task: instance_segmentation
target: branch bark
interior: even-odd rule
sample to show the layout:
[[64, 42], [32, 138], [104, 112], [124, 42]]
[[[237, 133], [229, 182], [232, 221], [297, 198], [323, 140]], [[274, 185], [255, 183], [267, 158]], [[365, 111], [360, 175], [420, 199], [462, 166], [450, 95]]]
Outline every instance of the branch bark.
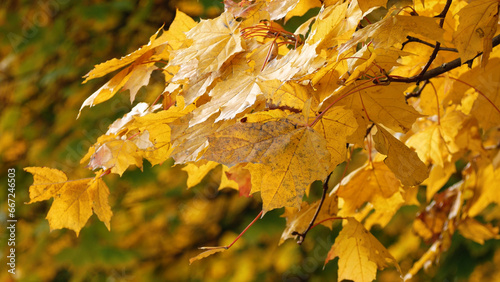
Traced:
[[[388, 76], [387, 79], [390, 82], [397, 82], [412, 83], [416, 82], [430, 79], [449, 71], [458, 67], [463, 64], [460, 58], [456, 59], [433, 69], [426, 71], [420, 78], [420, 74], [408, 78], [402, 77], [394, 77]], [[492, 43], [492, 47], [497, 47], [500, 43], [500, 35], [498, 35], [493, 38]], [[470, 64], [476, 58], [483, 54], [483, 52], [479, 53], [473, 58], [463, 63]]]
[[[419, 78], [417, 81], [417, 85], [423, 80], [422, 78], [424, 74], [425, 74], [437, 55], [440, 50], [441, 44], [440, 42], [436, 42], [435, 48], [434, 49], [427, 63], [419, 75], [418, 74]], [[450, 6], [452, 1], [451, 0], [447, 0], [447, 2], [444, 8], [440, 14], [436, 16], [436, 18], [440, 18], [440, 22], [439, 24], [442, 29], [444, 22], [445, 18]]]

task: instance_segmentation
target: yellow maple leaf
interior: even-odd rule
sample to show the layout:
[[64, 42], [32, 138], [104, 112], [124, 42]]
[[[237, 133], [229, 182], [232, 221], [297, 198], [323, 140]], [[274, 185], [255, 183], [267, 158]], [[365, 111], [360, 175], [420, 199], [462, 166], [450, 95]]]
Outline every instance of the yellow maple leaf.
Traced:
[[[152, 113], [142, 116], [135, 116], [133, 123], [126, 127], [130, 131], [138, 130], [140, 132], [148, 133], [149, 139], [153, 146], [146, 148], [140, 148], [144, 152], [143, 157], [147, 159], [152, 165], [160, 164], [167, 160], [172, 152], [171, 139], [171, 129], [169, 125], [180, 118], [185, 116], [196, 107], [193, 105], [189, 105], [185, 107], [182, 97], [178, 96], [177, 99], [177, 105], [166, 110], [160, 111], [156, 113]], [[137, 145], [137, 141], [134, 137], [132, 141]]]
[[268, 107], [273, 108], [274, 107], [299, 111], [303, 109], [307, 100], [312, 98], [313, 107], [317, 106], [318, 102], [314, 92], [309, 87], [293, 82], [288, 82], [284, 83], [278, 80], [265, 80], [267, 81], [257, 82], [260, 88], [267, 101]]
[[490, 224], [483, 224], [472, 218], [468, 217], [459, 223], [458, 229], [462, 236], [483, 245], [485, 240], [496, 239], [500, 239], [499, 230], [499, 226], [495, 227]]
[[251, 175], [249, 171], [245, 168], [246, 164], [239, 164], [230, 168], [224, 165], [222, 165], [223, 170], [222, 173], [221, 183], [219, 189], [226, 188], [231, 188], [239, 190], [239, 195], [242, 196], [249, 197], [251, 193]]
[[454, 163], [450, 162], [446, 162], [444, 167], [437, 165], [433, 165], [429, 175], [429, 178], [425, 180], [422, 184], [427, 185], [426, 192], [426, 196], [427, 202], [430, 202], [435, 193], [439, 191], [448, 180], [451, 175], [456, 171]]
[[311, 34], [306, 41], [308, 44], [312, 44], [320, 42], [324, 45], [330, 44], [330, 45], [338, 45], [334, 41], [335, 37], [340, 33], [339, 27], [345, 19], [345, 14], [347, 10], [349, 3], [345, 2], [330, 6], [326, 8], [319, 14], [318, 13], [317, 19], [311, 28]]
[[205, 151], [208, 145], [207, 136], [211, 134], [223, 125], [232, 124], [235, 122], [221, 122], [214, 124], [215, 116], [210, 117], [207, 121], [203, 122], [189, 128], [189, 121], [191, 114], [187, 115], [189, 116], [184, 117], [173, 123], [169, 124], [171, 128], [171, 135], [172, 151], [171, 156], [175, 161], [176, 164], [181, 164], [198, 161], [201, 153]]
[[45, 167], [28, 167], [23, 169], [32, 174], [34, 178], [34, 183], [30, 186], [29, 190], [30, 200], [28, 203], [29, 204], [36, 202], [50, 199], [55, 194], [63, 187], [65, 182], [68, 181], [67, 177], [64, 172], [59, 170]]
[[237, 182], [228, 178], [227, 174], [229, 170], [228, 167], [212, 161], [201, 160], [195, 163], [189, 163], [181, 169], [187, 172], [188, 176], [187, 183], [187, 189], [191, 188], [199, 184], [207, 174], [218, 166], [222, 166], [219, 189], [226, 188], [231, 188], [239, 190], [239, 186]]
[[98, 172], [95, 178], [89, 178], [69, 181], [64, 173], [58, 170], [42, 167], [28, 167], [24, 170], [34, 175], [34, 182], [30, 187], [30, 203], [48, 199], [52, 197], [55, 198], [47, 215], [51, 230], [63, 228], [68, 228], [74, 230], [78, 236], [80, 231], [92, 214], [94, 212], [109, 230], [112, 212], [108, 202], [109, 190], [101, 177], [102, 171]]
[[239, 31], [239, 24], [228, 11], [212, 20], [203, 20], [195, 27], [186, 33], [187, 39], [194, 41], [191, 46], [173, 52], [173, 56], [170, 65], [181, 65], [187, 63], [195, 58], [198, 63], [197, 71], [201, 74], [217, 70], [221, 67], [223, 63], [234, 55], [244, 50], [242, 46], [241, 37]]
[[386, 7], [387, 3], [387, 1], [383, 0], [374, 0], [376, 1], [370, 0], [359, 0], [357, 1], [360, 8], [363, 13], [363, 15], [366, 15], [367, 14], [374, 9], [380, 7]]
[[[399, 193], [395, 193], [388, 198], [380, 197], [374, 197], [371, 203], [365, 206], [367, 213], [366, 218], [364, 215], [359, 219], [365, 217], [363, 226], [364, 225], [367, 230], [370, 230], [374, 225], [378, 225], [381, 227], [385, 227], [390, 221], [399, 209], [405, 202], [400, 189]], [[355, 218], [358, 218], [358, 216], [363, 214], [362, 210]]]
[[303, 16], [305, 13], [311, 9], [317, 7], [319, 7], [323, 4], [318, 0], [300, 0], [296, 6], [290, 11], [286, 14], [285, 18], [285, 22], [287, 21], [294, 16]]
[[125, 140], [119, 139], [117, 140], [112, 140], [100, 145], [90, 159], [89, 166], [92, 169], [101, 168], [104, 170], [111, 169], [111, 173], [116, 173], [121, 176], [130, 165], [135, 165], [141, 169], [142, 169], [142, 152], [138, 148], [136, 144], [130, 140]]
[[[285, 213], [281, 217], [286, 217], [286, 227], [281, 236], [279, 244], [281, 245], [285, 240], [296, 237], [291, 233], [297, 232], [302, 235], [308, 228], [313, 217], [317, 210], [320, 201], [319, 200], [311, 204], [303, 201], [300, 209], [294, 208], [285, 208]], [[320, 211], [317, 216], [315, 222], [316, 223], [335, 216], [338, 210], [338, 202], [336, 196], [327, 196], [324, 201]], [[321, 224], [331, 228], [333, 220]]]
[[209, 102], [197, 108], [193, 111], [193, 118], [189, 123], [191, 127], [206, 120], [214, 114], [220, 112], [219, 116], [216, 118], [215, 122], [222, 120], [226, 120], [231, 119], [251, 106], [257, 101], [258, 96], [263, 95], [257, 83], [258, 79], [253, 76], [243, 74], [231, 77], [229, 80], [218, 82], [215, 87], [211, 90], [209, 94], [212, 98]]
[[483, 52], [482, 65], [484, 67], [488, 61], [489, 55], [492, 49], [492, 39], [496, 32], [499, 17], [498, 10], [499, 4], [498, 0], [478, 0], [470, 3], [459, 11], [457, 14], [459, 17], [459, 24], [457, 29], [453, 35], [453, 41], [459, 52], [462, 62], [465, 62], [473, 58], [479, 53]]
[[[264, 211], [285, 206], [294, 207], [299, 207], [304, 192], [314, 180], [324, 180], [330, 167], [330, 155], [326, 147], [326, 141], [315, 131], [309, 128], [300, 127], [286, 119], [285, 120], [253, 123], [238, 123], [216, 132], [208, 137], [209, 146], [202, 158], [231, 166], [245, 162], [265, 164], [262, 166], [254, 166], [250, 169], [252, 176], [252, 188], [255, 181], [261, 181], [260, 189], [263, 200], [263, 207]], [[253, 170], [261, 170], [262, 179], [253, 179]]]
[[[128, 67], [122, 70], [104, 85], [85, 100], [80, 109], [78, 118], [83, 108], [87, 106], [91, 107], [108, 100], [114, 96], [120, 89], [125, 90], [130, 90], [130, 99], [133, 103], [138, 90], [143, 86], [148, 84], [151, 73], [157, 68], [151, 60], [160, 60], [164, 57], [168, 58], [168, 50], [175, 49], [180, 47], [180, 42], [184, 40], [185, 36], [183, 32], [187, 31], [195, 25], [194, 21], [178, 10], [176, 16], [171, 26], [177, 30], [163, 32], [158, 38], [158, 34], [164, 29], [162, 27], [150, 38], [150, 42], [132, 53], [119, 59], [112, 59], [95, 66], [93, 70], [86, 74], [84, 84], [88, 81], [105, 75], [130, 64]], [[170, 49], [164, 48], [169, 43]], [[161, 54], [166, 52], [167, 55]]]
[[[374, 206], [375, 210], [382, 208], [386, 208], [383, 201], [374, 201], [378, 198], [390, 199], [395, 193], [399, 193], [401, 185], [400, 181], [395, 176], [393, 172], [382, 162], [373, 162], [373, 165], [367, 164], [353, 172], [343, 179], [338, 188], [337, 195], [343, 199], [344, 203], [340, 212], [339, 215], [344, 216], [353, 216], [356, 212], [357, 209], [367, 202], [371, 202]], [[396, 206], [391, 206], [391, 208], [399, 208]]]
[[407, 35], [417, 34], [432, 40], [435, 41], [442, 42], [444, 30], [439, 26], [436, 19], [431, 17], [415, 16], [404, 16], [398, 15], [394, 16], [389, 13], [387, 17], [354, 33], [353, 38], [339, 49], [339, 53], [341, 54], [355, 46], [360, 42], [364, 42], [370, 37], [375, 48], [397, 47], [397, 45], [405, 41]]
[[346, 145], [347, 137], [353, 134], [358, 127], [357, 122], [352, 111], [343, 107], [332, 107], [315, 125], [313, 128], [323, 136], [327, 142], [327, 148], [330, 153], [332, 166], [336, 166], [341, 163], [346, 159], [346, 155], [347, 149]]
[[435, 164], [444, 167], [444, 162], [451, 162], [452, 158], [452, 154], [456, 152], [456, 148], [448, 144], [445, 140], [441, 125], [433, 124], [412, 135], [405, 143], [410, 147], [415, 149], [420, 159], [427, 164]]
[[[370, 45], [365, 45], [354, 54], [351, 58], [347, 58], [348, 64], [348, 72], [349, 78], [345, 82], [345, 84], [349, 84], [354, 81], [360, 78], [360, 76], [365, 74], [368, 70], [372, 70], [373, 66], [377, 66], [377, 68], [385, 70], [391, 70], [395, 66], [400, 65], [398, 61], [399, 57], [411, 54], [409, 53], [392, 47], [374, 48]], [[377, 72], [376, 75], [384, 76], [384, 73]]]
[[130, 78], [132, 74], [130, 67], [121, 71], [105, 84], [90, 96], [83, 102], [80, 108], [77, 118], [79, 117], [83, 108], [87, 106], [92, 107], [96, 105], [106, 101], [113, 97], [126, 83]]
[[355, 111], [355, 115], [367, 116], [372, 121], [383, 125], [397, 132], [407, 132], [411, 127], [417, 118], [422, 116], [412, 107], [406, 104], [403, 93], [409, 86], [403, 83], [392, 83], [385, 86], [379, 85], [368, 87], [359, 87], [353, 84], [338, 89], [329, 97], [324, 100], [320, 106], [323, 109], [343, 95], [348, 95], [337, 102], [335, 105], [343, 105]]
[[340, 232], [326, 258], [325, 263], [339, 256], [338, 267], [338, 280], [341, 281], [346, 279], [356, 281], [373, 281], [376, 277], [377, 268], [382, 269], [391, 264], [395, 265], [400, 272], [399, 266], [395, 259], [381, 243], [354, 218], [349, 217], [341, 232]]
[[401, 181], [403, 185], [411, 186], [420, 184], [426, 179], [428, 178], [429, 174], [427, 167], [420, 159], [416, 153], [405, 145], [405, 144], [397, 139], [383, 127], [378, 125], [377, 128], [378, 132], [374, 137], [375, 147], [379, 152], [387, 156], [384, 162], [395, 174], [397, 178]]
[[467, 213], [469, 217], [473, 217], [477, 215], [483, 211], [489, 204], [493, 203], [500, 204], [500, 200], [498, 196], [498, 183], [500, 183], [500, 168], [494, 168], [492, 164], [488, 164], [480, 167], [475, 178], [472, 178], [469, 185], [473, 186], [475, 190], [474, 194], [478, 196], [472, 199], [470, 207]]
[[184, 168], [183, 166], [182, 170], [187, 172], [188, 176], [187, 182], [186, 184], [188, 189], [193, 187], [200, 183], [207, 174], [209, 172], [217, 166], [219, 165], [218, 163], [210, 161], [205, 161], [203, 160], [196, 163], [188, 163]]
[[[478, 66], [460, 76], [459, 81], [467, 82], [468, 86], [474, 86], [474, 89], [477, 94], [477, 98], [473, 99], [473, 103], [471, 113], [479, 121], [479, 125], [484, 128], [487, 129], [500, 125], [500, 58], [496, 57], [491, 59], [484, 69]], [[463, 84], [458, 81], [454, 83]]]
[[148, 44], [143, 46], [137, 50], [119, 59], [115, 58], [95, 66], [93, 70], [92, 70], [84, 76], [86, 78], [83, 84], [90, 80], [101, 77], [136, 61], [145, 54], [149, 52], [150, 56], [154, 54], [149, 51], [166, 44], [170, 44], [174, 45], [174, 50], [176, 46], [175, 43], [182, 41], [185, 37], [184, 33], [194, 27], [196, 24], [192, 19], [181, 11], [177, 10], [176, 15], [170, 26], [170, 30], [162, 33], [159, 38], [158, 36], [163, 27], [160, 28], [155, 34], [151, 36]]

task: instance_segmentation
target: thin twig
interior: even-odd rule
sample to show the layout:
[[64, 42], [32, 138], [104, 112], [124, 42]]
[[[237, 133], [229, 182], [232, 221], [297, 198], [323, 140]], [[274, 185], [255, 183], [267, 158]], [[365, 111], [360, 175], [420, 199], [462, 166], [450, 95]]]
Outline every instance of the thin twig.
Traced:
[[328, 183], [331, 176], [333, 172], [330, 172], [325, 181], [323, 184], [323, 191], [322, 196], [317, 209], [307, 229], [301, 234], [297, 232], [291, 233], [294, 235], [298, 235], [299, 237], [299, 241], [298, 239], [297, 244], [301, 245], [303, 243], [306, 236], [309, 230], [311, 230], [318, 215], [322, 207], [323, 203], [325, 200], [328, 188]]
[[405, 99], [406, 103], [410, 98], [415, 98], [420, 97], [421, 94], [426, 85], [429, 83], [429, 80], [425, 80], [424, 85], [423, 85], [415, 92], [410, 93], [406, 95], [405, 94]]
[[[427, 63], [422, 70], [418, 76], [419, 78], [417, 81], [417, 85], [423, 80], [422, 78], [425, 73], [426, 73], [430, 66], [437, 56], [437, 54], [440, 50], [441, 43], [437, 41], [434, 49]], [[440, 27], [442, 28], [444, 23], [444, 19], [448, 11], [452, 1], [451, 0], [447, 0], [447, 2], [444, 8], [440, 14], [436, 16], [436, 18], [440, 18]]]
[[[436, 48], [436, 45], [433, 44], [412, 36], [407, 36], [407, 38], [408, 40], [403, 43], [402, 42], [402, 46], [401, 50], [403, 50], [406, 44], [413, 42], [419, 43], [423, 44], [432, 48]], [[444, 47], [440, 47], [439, 50], [440, 51], [444, 51], [457, 52], [459, 51], [455, 48]]]
[[[418, 81], [422, 81], [430, 79], [440, 75], [458, 67], [459, 67], [463, 64], [469, 64], [476, 58], [482, 55], [483, 53], [479, 53], [473, 58], [463, 63], [462, 64], [461, 58], [458, 58], [433, 69], [429, 70], [421, 77], [417, 75], [410, 77], [406, 77], [390, 76], [387, 78], [390, 82], [394, 82], [413, 83]], [[493, 38], [492, 43], [492, 47], [497, 47], [500, 43], [500, 35], [498, 35]]]

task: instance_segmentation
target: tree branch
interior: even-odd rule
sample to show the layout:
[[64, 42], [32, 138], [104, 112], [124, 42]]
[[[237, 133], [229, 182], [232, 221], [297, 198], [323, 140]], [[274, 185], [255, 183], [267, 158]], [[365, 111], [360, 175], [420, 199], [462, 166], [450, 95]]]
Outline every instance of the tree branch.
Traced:
[[[437, 55], [437, 54], [440, 50], [441, 43], [437, 41], [434, 49], [427, 63], [424, 67], [421, 72], [418, 76], [419, 78], [417, 81], [417, 85], [423, 80], [422, 78], [424, 74], [425, 74]], [[448, 11], [452, 1], [451, 0], [447, 0], [447, 2], [444, 8], [440, 14], [436, 16], [436, 18], [440, 18], [440, 22], [439, 24], [442, 29], [443, 26], [445, 17]]]
[[[410, 36], [406, 36], [408, 40], [403, 43], [402, 46], [401, 50], [403, 50], [406, 44], [413, 42], [419, 43], [423, 44], [432, 48], [436, 48], [436, 45], [430, 43], [415, 37]], [[459, 51], [455, 48], [444, 47], [440, 47], [439, 50], [440, 51], [446, 51], [457, 52]]]
[[421, 94], [426, 85], [429, 83], [429, 80], [425, 80], [424, 85], [420, 86], [416, 92], [408, 93], [405, 97], [405, 101], [408, 101], [408, 99], [413, 98], [420, 97]]
[[[445, 63], [440, 66], [433, 69], [426, 71], [420, 78], [420, 74], [410, 77], [396, 77], [388, 76], [387, 78], [389, 82], [395, 82], [412, 83], [416, 82], [430, 79], [447, 72], [458, 67], [462, 65], [461, 58], [454, 59], [455, 60]], [[500, 35], [498, 35], [493, 38], [492, 43], [492, 47], [497, 47], [500, 43]], [[476, 58], [482, 55], [483, 53], [479, 53], [473, 58], [463, 63], [470, 64]]]

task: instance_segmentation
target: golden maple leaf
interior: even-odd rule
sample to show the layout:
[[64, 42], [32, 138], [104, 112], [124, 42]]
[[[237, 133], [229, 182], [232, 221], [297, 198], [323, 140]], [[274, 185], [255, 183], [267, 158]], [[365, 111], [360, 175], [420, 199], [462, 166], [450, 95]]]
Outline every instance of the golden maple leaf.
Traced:
[[55, 198], [47, 216], [51, 230], [63, 228], [68, 228], [74, 230], [78, 234], [92, 214], [95, 213], [101, 221], [105, 223], [106, 227], [110, 230], [110, 223], [112, 212], [108, 202], [109, 189], [101, 178], [102, 171], [98, 173], [95, 178], [90, 178], [75, 180], [68, 180], [65, 174], [59, 170], [43, 167], [28, 167], [24, 170], [34, 175], [34, 182], [30, 187], [30, 200], [29, 204], [51, 198]]
[[326, 258], [325, 263], [339, 256], [339, 263], [338, 280], [341, 281], [345, 279], [356, 281], [373, 281], [376, 277], [377, 268], [382, 269], [391, 264], [395, 265], [401, 273], [399, 266], [395, 259], [381, 243], [354, 218], [349, 217], [341, 232], [340, 232]]

